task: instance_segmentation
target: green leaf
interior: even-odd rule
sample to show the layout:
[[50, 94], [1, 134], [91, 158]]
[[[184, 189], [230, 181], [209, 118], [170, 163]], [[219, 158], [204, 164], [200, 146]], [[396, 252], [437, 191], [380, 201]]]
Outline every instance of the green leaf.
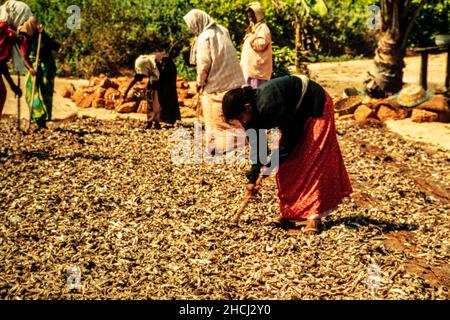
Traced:
[[312, 10], [312, 11], [316, 13], [320, 16], [324, 16], [327, 15], [328, 11], [328, 8], [324, 0], [311, 0]]

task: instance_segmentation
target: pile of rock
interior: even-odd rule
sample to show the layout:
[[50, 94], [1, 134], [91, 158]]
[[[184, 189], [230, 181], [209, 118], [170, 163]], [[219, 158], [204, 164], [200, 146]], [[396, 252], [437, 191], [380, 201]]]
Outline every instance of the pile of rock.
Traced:
[[335, 113], [337, 119], [353, 119], [360, 124], [366, 124], [376, 126], [384, 123], [389, 120], [399, 120], [409, 118], [414, 122], [450, 122], [450, 118], [449, 99], [442, 95], [434, 95], [426, 101], [414, 107], [406, 107], [401, 105], [398, 101], [397, 97], [391, 97], [384, 99], [372, 99], [366, 96], [339, 97], [334, 100], [335, 104]]
[[[130, 91], [126, 97], [122, 96], [126, 89], [133, 79], [128, 77], [122, 77], [114, 79], [107, 78], [106, 76], [99, 76], [91, 79], [88, 85], [82, 86], [76, 88], [72, 85], [63, 89], [61, 94], [65, 98], [71, 99], [79, 108], [103, 108], [109, 110], [114, 110], [118, 113], [147, 113], [146, 89], [148, 83], [147, 79], [135, 85]], [[179, 101], [183, 117], [188, 117], [195, 116], [195, 112], [190, 108], [194, 106], [192, 99], [195, 94], [191, 92], [189, 83], [184, 79], [179, 77], [177, 80], [177, 88]]]

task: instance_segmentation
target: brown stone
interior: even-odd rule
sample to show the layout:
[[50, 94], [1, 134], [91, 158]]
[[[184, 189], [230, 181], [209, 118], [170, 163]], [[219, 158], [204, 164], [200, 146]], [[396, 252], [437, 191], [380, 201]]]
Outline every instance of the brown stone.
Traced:
[[78, 105], [85, 96], [85, 94], [81, 92], [75, 92], [72, 96], [72, 101], [76, 104]]
[[111, 80], [110, 84], [110, 88], [114, 88], [114, 89], [118, 90], [120, 86], [119, 83], [116, 82]]
[[116, 105], [116, 102], [112, 100], [106, 100], [105, 105], [105, 109], [110, 110], [114, 110]]
[[190, 99], [191, 99], [196, 95], [193, 93], [188, 91], [186, 96], [185, 100]]
[[103, 87], [98, 87], [93, 94], [95, 99], [103, 99], [105, 97], [106, 89], [102, 88]]
[[354, 113], [354, 117], [356, 121], [357, 122], [361, 124], [365, 124], [369, 118], [374, 118], [374, 113], [372, 109], [365, 105], [362, 105], [358, 107]]
[[116, 107], [115, 109], [117, 113], [131, 113], [136, 112], [138, 107], [138, 103], [136, 102], [125, 102], [127, 103], [122, 103], [117, 106]]
[[108, 78], [104, 78], [103, 80], [102, 78], [98, 85], [102, 88], [105, 89], [105, 90], [110, 88], [113, 87], [112, 82], [113, 81]]
[[411, 120], [414, 122], [420, 123], [425, 122], [434, 122], [438, 120], [439, 116], [437, 113], [425, 110], [415, 109], [412, 111]]
[[116, 101], [117, 100], [121, 97], [121, 92], [117, 90], [118, 89], [110, 88], [106, 90], [105, 95], [104, 94], [105, 99], [110, 100]]
[[129, 93], [127, 98], [129, 98], [135, 100], [140, 100], [145, 99], [145, 92], [146, 90], [141, 88], [135, 87]]
[[85, 94], [93, 94], [95, 92], [96, 88], [94, 87], [87, 87], [89, 88], [84, 88], [80, 91], [83, 92]]
[[98, 77], [92, 77], [91, 79], [90, 77], [89, 84], [86, 86], [81, 86], [81, 88], [91, 87], [95, 87], [99, 85], [101, 81], [102, 80]]
[[339, 114], [340, 116], [354, 113], [357, 108], [362, 105], [362, 102], [364, 98], [361, 96], [352, 96], [352, 97], [341, 99], [336, 102], [335, 107], [335, 112]]
[[105, 108], [106, 103], [105, 99], [101, 98], [100, 98], [93, 100], [92, 106], [94, 109]]
[[182, 90], [178, 92], [178, 97], [180, 101], [182, 101], [189, 98], [189, 92], [185, 90]]
[[181, 117], [184, 118], [192, 118], [196, 117], [196, 113], [195, 111], [188, 107], [181, 107], [180, 109]]
[[436, 95], [426, 102], [416, 107], [416, 109], [430, 111], [438, 114], [438, 120], [436, 121], [445, 122], [450, 122], [450, 116], [449, 99], [442, 95]]
[[78, 105], [81, 108], [89, 108], [91, 107], [94, 100], [95, 99], [93, 95], [87, 95], [82, 99]]
[[379, 107], [377, 114], [378, 119], [380, 119], [383, 123], [387, 121], [388, 120], [397, 120], [404, 119], [408, 117], [409, 113], [406, 109], [400, 108], [396, 110], [388, 106], [384, 105], [383, 105]]
[[62, 94], [61, 92], [62, 97], [66, 98], [71, 99], [74, 93], [74, 91], [72, 87], [65, 87], [64, 89], [63, 87]]
[[402, 109], [402, 108], [398, 102], [392, 97], [390, 97], [388, 98], [379, 100], [375, 100], [374, 102], [374, 106], [375, 110], [378, 110], [382, 105], [387, 106], [395, 110]]
[[147, 110], [148, 106], [147, 101], [143, 100], [141, 101], [140, 102], [138, 108], [137, 113], [146, 114], [147, 114]]

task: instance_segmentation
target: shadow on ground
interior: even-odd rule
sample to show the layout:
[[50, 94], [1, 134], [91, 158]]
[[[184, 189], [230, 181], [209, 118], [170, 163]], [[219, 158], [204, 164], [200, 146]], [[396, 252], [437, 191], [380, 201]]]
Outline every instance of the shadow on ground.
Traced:
[[323, 230], [325, 231], [330, 229], [336, 226], [343, 225], [350, 229], [358, 229], [362, 227], [367, 227], [371, 229], [376, 229], [384, 233], [388, 233], [394, 231], [412, 231], [418, 229], [418, 225], [414, 224], [397, 223], [390, 221], [382, 220], [378, 220], [370, 218], [361, 215], [352, 216], [333, 220], [325, 221]]

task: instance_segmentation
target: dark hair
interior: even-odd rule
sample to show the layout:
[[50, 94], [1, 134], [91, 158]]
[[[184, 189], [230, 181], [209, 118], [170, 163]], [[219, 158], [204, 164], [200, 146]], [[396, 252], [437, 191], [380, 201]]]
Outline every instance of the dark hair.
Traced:
[[248, 103], [254, 104], [256, 95], [256, 91], [252, 87], [246, 86], [248, 87], [234, 89], [227, 92], [224, 97], [222, 103], [222, 110], [226, 121], [238, 119], [241, 113], [244, 112], [245, 106]]
[[137, 74], [137, 72], [134, 77], [135, 80], [140, 82], [144, 80], [145, 76], [146, 75], [141, 74]]

